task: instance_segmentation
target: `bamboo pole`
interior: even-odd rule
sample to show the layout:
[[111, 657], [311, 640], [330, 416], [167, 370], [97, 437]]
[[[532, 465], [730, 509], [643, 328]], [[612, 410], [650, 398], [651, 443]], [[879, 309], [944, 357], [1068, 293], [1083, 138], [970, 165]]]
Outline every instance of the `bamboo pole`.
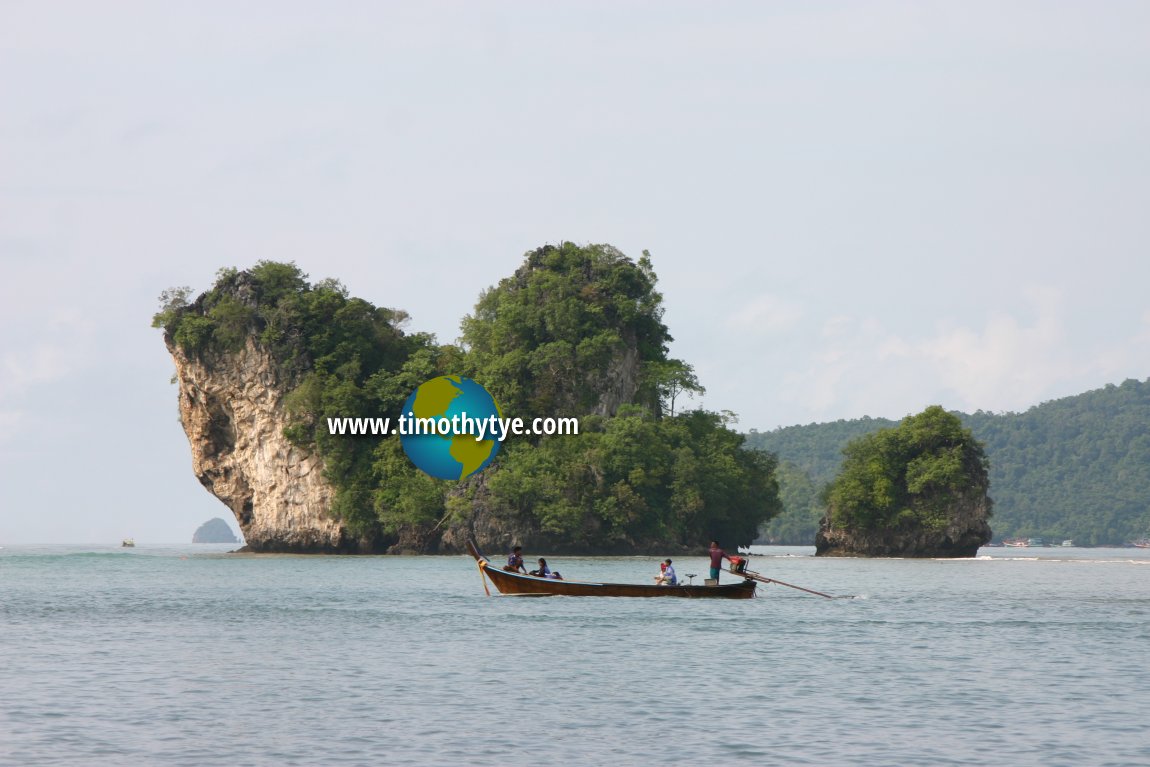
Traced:
[[836, 598], [833, 596], [825, 593], [802, 587], [775, 579], [769, 578], [753, 571], [749, 571], [745, 570], [740, 573], [729, 570], [733, 575], [740, 575], [767, 584], [774, 583], [830, 599]]

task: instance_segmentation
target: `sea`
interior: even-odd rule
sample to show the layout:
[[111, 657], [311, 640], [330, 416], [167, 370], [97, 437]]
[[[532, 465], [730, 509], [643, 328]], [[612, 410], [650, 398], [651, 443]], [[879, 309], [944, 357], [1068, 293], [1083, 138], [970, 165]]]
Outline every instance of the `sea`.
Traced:
[[[827, 599], [778, 584], [761, 586], [754, 601], [487, 596], [475, 562], [466, 556], [332, 557], [234, 554], [227, 545], [140, 545], [136, 547], [4, 545], [0, 550], [0, 764], [6, 765], [756, 765], [1150, 765], [1150, 549], [982, 549], [976, 558], [959, 560], [825, 559], [802, 547], [753, 547], [749, 568], [775, 579], [835, 596]], [[551, 557], [548, 562], [570, 579], [652, 583], [659, 557]], [[701, 583], [708, 563], [700, 556], [675, 558], [678, 573]]]

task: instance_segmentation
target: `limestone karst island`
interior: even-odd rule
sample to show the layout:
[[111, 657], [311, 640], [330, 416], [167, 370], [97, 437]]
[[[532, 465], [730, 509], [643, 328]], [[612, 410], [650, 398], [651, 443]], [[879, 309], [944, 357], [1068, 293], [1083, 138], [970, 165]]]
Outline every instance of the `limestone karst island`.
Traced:
[[218, 517], [209, 520], [196, 529], [192, 538], [192, 543], [212, 544], [216, 543], [231, 544], [239, 542], [226, 521]]
[[[694, 551], [714, 537], [732, 546], [750, 544], [781, 510], [775, 454], [748, 448], [727, 414], [686, 407], [704, 389], [689, 363], [670, 357], [661, 296], [649, 254], [634, 261], [610, 246], [563, 244], [530, 251], [517, 271], [483, 293], [462, 322], [461, 345], [442, 344], [429, 334], [409, 330], [403, 310], [374, 306], [331, 278], [313, 282], [294, 265], [264, 261], [247, 270], [221, 269], [212, 288], [194, 298], [187, 287], [165, 291], [155, 322], [175, 363], [180, 418], [191, 447], [192, 469], [205, 488], [230, 508], [251, 551], [313, 553], [460, 552], [469, 536], [495, 551], [514, 540], [536, 550], [611, 554]], [[936, 408], [904, 424], [905, 437], [888, 438], [904, 448], [880, 477], [849, 470], [831, 492], [819, 545], [820, 554], [966, 556], [990, 538], [985, 459], [973, 440]], [[406, 398], [424, 382], [447, 374], [482, 381], [505, 414], [578, 416], [579, 435], [511, 437], [486, 469], [457, 482], [436, 479], [415, 468], [394, 436], [330, 434], [327, 418], [398, 416]], [[864, 445], [855, 449], [865, 465], [865, 450], [886, 448]]]

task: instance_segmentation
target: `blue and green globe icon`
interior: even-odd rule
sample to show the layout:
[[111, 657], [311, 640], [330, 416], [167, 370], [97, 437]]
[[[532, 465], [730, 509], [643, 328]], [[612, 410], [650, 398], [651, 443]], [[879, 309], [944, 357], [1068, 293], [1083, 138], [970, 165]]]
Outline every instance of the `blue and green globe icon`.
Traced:
[[458, 376], [441, 376], [422, 383], [407, 399], [401, 416], [408, 421], [409, 427], [406, 434], [401, 434], [401, 444], [408, 457], [420, 470], [436, 478], [456, 480], [463, 479], [485, 468], [499, 452], [500, 441], [494, 438], [489, 428], [484, 434], [484, 439], [478, 441], [473, 433], [412, 433], [411, 419], [448, 419], [460, 424], [501, 417], [501, 411], [491, 394], [480, 384], [469, 378]]

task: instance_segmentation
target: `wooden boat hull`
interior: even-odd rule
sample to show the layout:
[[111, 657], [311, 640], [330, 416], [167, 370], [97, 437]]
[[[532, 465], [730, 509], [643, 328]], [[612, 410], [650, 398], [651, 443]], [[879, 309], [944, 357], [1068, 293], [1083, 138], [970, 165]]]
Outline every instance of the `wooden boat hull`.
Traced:
[[743, 599], [752, 598], [755, 594], [756, 582], [748, 579], [738, 583], [713, 586], [692, 586], [688, 585], [670, 586], [635, 584], [619, 584], [548, 579], [506, 571], [490, 562], [479, 550], [474, 541], [468, 541], [468, 548], [476, 560], [484, 576], [489, 579], [499, 592], [506, 595], [538, 596], [551, 595], [578, 596], [643, 597], [712, 598]]

